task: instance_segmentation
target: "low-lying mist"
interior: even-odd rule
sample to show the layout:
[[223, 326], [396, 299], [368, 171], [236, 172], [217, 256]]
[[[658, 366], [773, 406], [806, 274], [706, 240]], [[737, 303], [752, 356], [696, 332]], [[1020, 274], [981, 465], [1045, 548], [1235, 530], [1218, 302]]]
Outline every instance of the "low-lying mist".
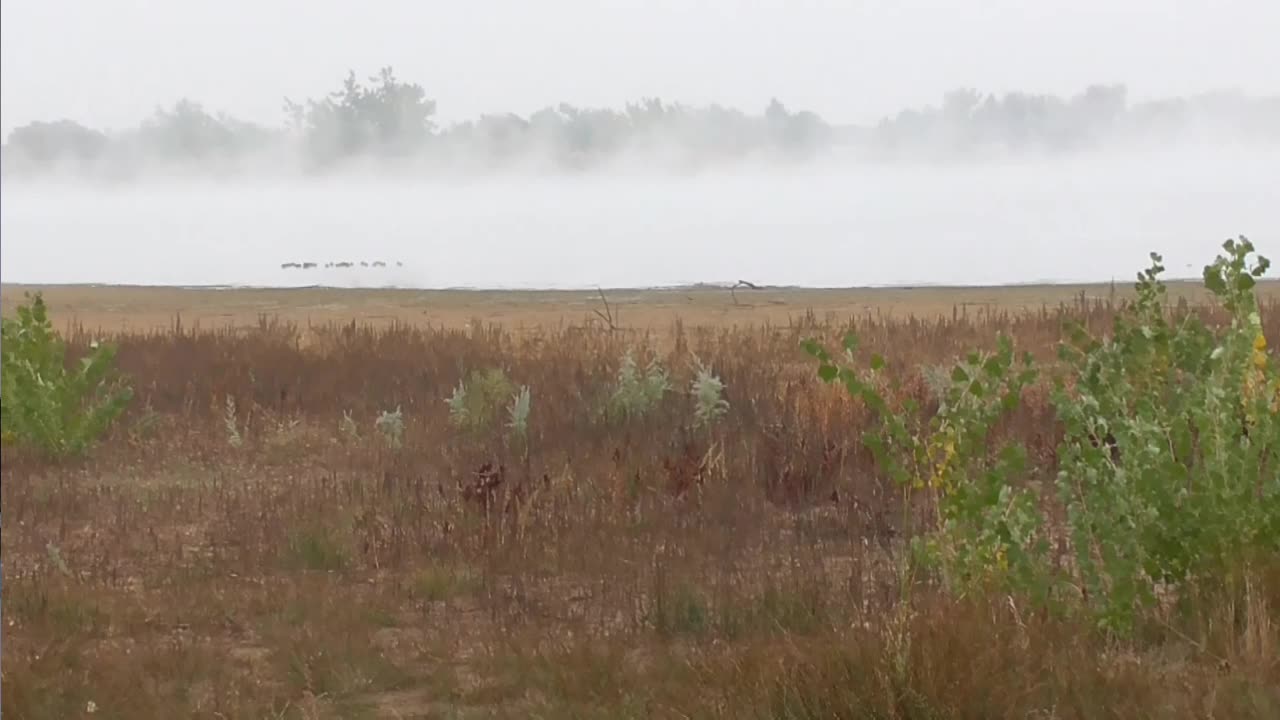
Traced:
[[346, 170], [308, 177], [155, 177], [106, 186], [50, 177], [7, 179], [3, 193], [0, 275], [6, 283], [73, 283], [285, 286], [551, 288], [660, 286], [744, 280], [759, 284], [826, 286], [1017, 283], [1047, 281], [1128, 281], [1150, 251], [1163, 252], [1171, 276], [1192, 276], [1223, 239], [1243, 233], [1273, 257], [1280, 227], [1280, 146], [1263, 144], [1182, 144], [1170, 147], [1006, 156], [981, 162], [854, 162], [838, 156], [788, 163], [755, 161], [685, 173], [647, 172], [621, 166], [579, 173], [516, 171], [417, 176]]
[[70, 120], [29, 123], [11, 132], [3, 149], [3, 278], [5, 282], [299, 286], [544, 288], [673, 285], [744, 280], [759, 284], [830, 286], [909, 284], [983, 284], [1125, 278], [1153, 251], [1164, 252], [1171, 275], [1190, 275], [1222, 238], [1245, 233], [1265, 249], [1280, 233], [1280, 98], [1221, 93], [1133, 103], [1123, 85], [1094, 85], [1070, 97], [956, 90], [935, 106], [905, 110], [870, 127], [841, 125], [775, 100], [758, 112], [645, 100], [615, 110], [559, 104], [523, 117], [509, 112], [442, 127], [427, 91], [386, 69], [365, 83], [351, 73], [335, 91], [318, 99], [287, 101], [281, 127], [256, 126], [183, 100], [128, 129], [103, 133]]

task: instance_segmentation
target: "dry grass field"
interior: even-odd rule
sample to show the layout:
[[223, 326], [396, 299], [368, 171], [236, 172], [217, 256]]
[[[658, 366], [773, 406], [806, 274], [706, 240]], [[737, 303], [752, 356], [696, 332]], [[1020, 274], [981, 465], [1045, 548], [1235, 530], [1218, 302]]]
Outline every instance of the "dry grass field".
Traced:
[[[907, 589], [893, 571], [907, 540], [901, 496], [857, 439], [867, 412], [840, 389], [821, 383], [800, 342], [814, 336], [834, 345], [852, 327], [869, 350], [885, 354], [902, 395], [929, 406], [929, 372], [1005, 333], [1048, 363], [1068, 318], [1105, 332], [1131, 287], [858, 290], [718, 289], [607, 291], [613, 330], [597, 293], [331, 290], [235, 290], [85, 287], [3, 288], [6, 317], [26, 290], [41, 290], [74, 355], [98, 339], [119, 345], [118, 365], [135, 389], [130, 408], [86, 458], [57, 462], [6, 446], [3, 459], [3, 705], [9, 719], [120, 718], [1040, 718], [1280, 718], [1280, 565], [1271, 560], [1251, 581], [1247, 607], [1231, 594], [1206, 593], [1192, 610], [1145, 622], [1133, 638], [1111, 639], [1079, 618], [1027, 612], [1009, 597], [958, 597], [920, 576]], [[450, 394], [470, 372], [488, 368], [531, 390], [526, 433], [516, 435], [503, 408], [488, 425], [468, 429], [451, 422]], [[1025, 444], [1037, 481], [1052, 477], [1060, 432], [1045, 380], [1033, 386], [997, 433]], [[670, 372], [671, 392], [647, 415], [620, 420], [605, 413], [627, 351], [644, 366], [655, 358]], [[723, 380], [727, 412], [707, 429], [693, 423], [696, 358]], [[1266, 336], [1280, 339], [1280, 284], [1261, 285]], [[1169, 295], [1197, 306], [1204, 293], [1173, 283]], [[377, 419], [400, 410], [401, 432]]]
[[[29, 292], [42, 291], [57, 327], [73, 322], [90, 329], [132, 332], [170, 329], [178, 317], [187, 328], [215, 329], [256, 326], [262, 316], [303, 327], [352, 322], [377, 327], [394, 324], [459, 328], [476, 321], [500, 324], [516, 333], [579, 324], [606, 308], [597, 291], [557, 291], [379, 290], [317, 288], [283, 289], [231, 289], [105, 286], [43, 286], [9, 285], [0, 288], [0, 307], [7, 312]], [[1035, 285], [1008, 287], [834, 289], [693, 287], [675, 289], [603, 290], [619, 327], [666, 332], [677, 319], [688, 326], [785, 325], [810, 313], [820, 319], [859, 316], [932, 318], [989, 311], [1024, 312], [1077, 303], [1082, 298], [1113, 301], [1132, 297], [1131, 282], [1113, 285]], [[1208, 296], [1199, 283], [1170, 282], [1170, 298], [1201, 302]], [[1265, 298], [1280, 298], [1280, 282], [1263, 283], [1259, 295]]]

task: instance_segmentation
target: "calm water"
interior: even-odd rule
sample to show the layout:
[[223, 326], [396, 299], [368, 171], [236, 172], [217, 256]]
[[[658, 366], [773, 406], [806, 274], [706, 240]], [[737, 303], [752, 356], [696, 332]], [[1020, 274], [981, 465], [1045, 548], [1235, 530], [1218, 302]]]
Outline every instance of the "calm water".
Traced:
[[[355, 181], [142, 185], [112, 189], [6, 182], [0, 196], [0, 275], [5, 282], [74, 283], [533, 287], [645, 286], [728, 281], [823, 286], [947, 283], [961, 284], [1131, 279], [1152, 249], [1162, 251], [1171, 276], [1195, 275], [1226, 237], [1245, 233], [1272, 257], [1280, 256], [1280, 148], [1143, 153], [965, 167], [885, 166], [782, 173], [748, 172], [680, 178], [602, 176], [572, 179], [492, 178], [450, 182]], [[281, 270], [281, 262], [319, 262], [316, 270]], [[356, 261], [351, 270], [324, 270], [324, 262]], [[358, 268], [361, 261], [387, 261], [386, 269]]]

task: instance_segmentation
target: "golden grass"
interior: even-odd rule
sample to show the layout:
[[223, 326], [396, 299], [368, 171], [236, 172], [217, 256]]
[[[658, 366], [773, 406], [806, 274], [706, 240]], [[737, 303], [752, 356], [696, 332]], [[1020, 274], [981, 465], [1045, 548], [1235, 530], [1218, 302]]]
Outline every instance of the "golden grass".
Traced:
[[[135, 332], [169, 329], [177, 316], [188, 327], [211, 329], [255, 327], [262, 315], [301, 326], [356, 322], [361, 325], [384, 326], [391, 324], [461, 328], [473, 322], [497, 323], [514, 332], [581, 324], [605, 308], [597, 291], [524, 291], [292, 289], [225, 289], [116, 286], [48, 286], [9, 284], [0, 289], [0, 305], [9, 313], [28, 292], [42, 292], [56, 327], [72, 323], [95, 329]], [[862, 289], [739, 288], [734, 290], [704, 287], [648, 290], [624, 289], [603, 291], [622, 328], [665, 332], [677, 319], [690, 327], [784, 325], [810, 314], [819, 318], [865, 316], [933, 318], [962, 313], [1033, 311], [1078, 302], [1081, 297], [1091, 300], [1123, 300], [1133, 296], [1128, 278], [1114, 284], [1078, 285], [1046, 285], [958, 288], [937, 287]], [[1169, 282], [1170, 299], [1203, 302], [1207, 295], [1199, 283]], [[1270, 281], [1259, 285], [1260, 298], [1280, 298], [1280, 282]]]

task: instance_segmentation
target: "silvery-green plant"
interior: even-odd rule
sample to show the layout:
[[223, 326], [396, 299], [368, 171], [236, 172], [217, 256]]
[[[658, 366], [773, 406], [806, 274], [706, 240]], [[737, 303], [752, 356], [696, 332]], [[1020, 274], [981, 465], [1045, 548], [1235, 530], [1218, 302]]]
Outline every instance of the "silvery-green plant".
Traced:
[[952, 384], [952, 367], [944, 365], [925, 365], [920, 368], [923, 381], [932, 399], [939, 403], [939, 412], [946, 412], [946, 404], [947, 396]]
[[50, 541], [46, 543], [46, 553], [51, 565], [66, 577], [75, 577], [69, 568], [59, 548]]
[[469, 417], [467, 405], [467, 392], [465, 384], [463, 380], [459, 380], [458, 384], [454, 389], [450, 397], [444, 400], [449, 407], [450, 422], [457, 427], [465, 427], [468, 423]]
[[697, 366], [695, 378], [691, 387], [691, 393], [695, 399], [695, 408], [694, 419], [696, 427], [709, 427], [721, 418], [729, 410], [729, 403], [722, 397], [725, 386], [721, 379], [717, 376], [699, 360], [695, 360]]
[[234, 398], [228, 394], [225, 399], [225, 403], [223, 420], [228, 436], [228, 442], [233, 447], [241, 447], [243, 443], [243, 439], [238, 427], [236, 406]]
[[528, 420], [531, 408], [531, 395], [528, 386], [522, 386], [519, 392], [513, 396], [512, 404], [508, 407], [509, 417], [508, 426], [516, 437], [523, 439], [527, 437], [528, 425]]
[[340, 429], [344, 437], [351, 441], [358, 441], [360, 437], [358, 427], [351, 414], [350, 410], [345, 410], [340, 424]]
[[624, 357], [618, 375], [617, 384], [607, 404], [606, 411], [610, 419], [630, 419], [642, 417], [657, 406], [670, 388], [669, 376], [656, 358], [651, 360], [644, 373], [641, 373], [632, 352], [628, 351]]
[[404, 428], [402, 410], [398, 405], [394, 412], [383, 411], [375, 421], [375, 426], [385, 439], [389, 446], [396, 448], [401, 447]]

